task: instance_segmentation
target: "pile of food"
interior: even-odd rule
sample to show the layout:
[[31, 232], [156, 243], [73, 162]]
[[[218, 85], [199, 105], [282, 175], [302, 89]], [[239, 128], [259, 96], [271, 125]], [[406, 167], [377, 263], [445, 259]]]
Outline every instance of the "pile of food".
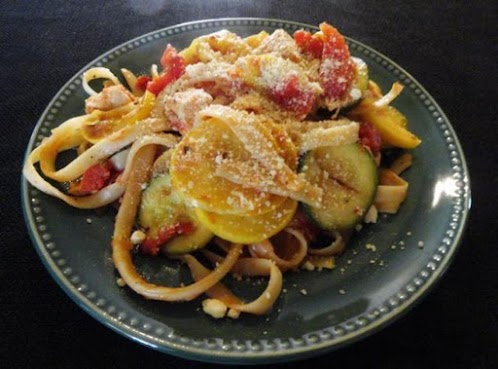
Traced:
[[[123, 68], [124, 85], [108, 68], [93, 68], [84, 73], [83, 86], [90, 96], [85, 102], [85, 115], [72, 118], [58, 126], [28, 157], [23, 172], [32, 185], [76, 208], [91, 209], [113, 204], [118, 208], [112, 242], [113, 261], [125, 285], [149, 299], [168, 301], [188, 301], [204, 294], [203, 310], [214, 317], [238, 317], [240, 313], [263, 314], [270, 310], [282, 290], [283, 273], [299, 269], [333, 269], [335, 257], [342, 252], [351, 236], [366, 222], [376, 222], [378, 212], [396, 213], [407, 195], [408, 183], [398, 175], [411, 165], [412, 156], [405, 151], [415, 148], [421, 141], [408, 130], [405, 116], [389, 104], [401, 93], [402, 86], [396, 83], [386, 95], [369, 77], [366, 62], [351, 56], [343, 36], [331, 25], [322, 22], [319, 32], [298, 31], [292, 36], [282, 30], [263, 32], [244, 38], [225, 30], [194, 39], [189, 47], [179, 52], [171, 45], [167, 46], [160, 61], [161, 71], [153, 64], [149, 75], [138, 75]], [[183, 286], [160, 286], [147, 281], [135, 268], [132, 255], [136, 252], [178, 260], [190, 269], [192, 281]], [[257, 299], [248, 302], [234, 295], [221, 281], [229, 275], [236, 277], [268, 276], [268, 285]], [[61, 169], [56, 167], [57, 156], [67, 149], [76, 152], [74, 159]], [[393, 148], [404, 149], [402, 154], [387, 166], [382, 153]], [[91, 87], [97, 79], [104, 80], [100, 93]]]

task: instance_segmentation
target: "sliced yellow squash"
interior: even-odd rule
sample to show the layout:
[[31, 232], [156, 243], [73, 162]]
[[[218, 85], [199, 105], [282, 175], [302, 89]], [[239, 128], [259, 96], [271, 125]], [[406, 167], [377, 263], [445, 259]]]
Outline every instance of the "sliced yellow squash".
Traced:
[[[212, 118], [201, 122], [193, 129], [187, 133], [174, 150], [171, 161], [170, 172], [172, 185], [181, 192], [190, 206], [219, 214], [248, 215], [262, 214], [274, 210], [285, 201], [285, 197], [275, 195], [235, 183], [215, 175], [217, 166], [225, 160], [237, 162], [250, 162], [254, 160], [241, 142], [224, 122], [216, 118]], [[264, 144], [270, 144], [280, 149], [276, 140], [269, 134]]]
[[248, 244], [260, 242], [276, 234], [284, 228], [290, 221], [296, 212], [297, 206], [297, 201], [289, 198], [276, 209], [261, 215], [251, 216], [244, 216], [224, 215], [206, 211], [199, 208], [195, 209], [195, 213], [200, 223], [216, 235], [226, 240], [237, 243]]
[[365, 98], [347, 115], [352, 119], [371, 123], [379, 131], [384, 145], [407, 149], [412, 149], [418, 146], [422, 142], [418, 137], [407, 129], [407, 120], [405, 116], [395, 108], [391, 106], [384, 106], [378, 107], [373, 104], [375, 100], [370, 98]]

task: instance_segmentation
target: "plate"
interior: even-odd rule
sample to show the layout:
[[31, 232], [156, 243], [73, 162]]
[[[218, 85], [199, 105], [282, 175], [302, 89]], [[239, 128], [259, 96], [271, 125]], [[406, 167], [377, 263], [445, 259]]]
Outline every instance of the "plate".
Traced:
[[[59, 200], [46, 196], [22, 179], [23, 208], [26, 222], [35, 248], [54, 279], [75, 302], [100, 322], [131, 339], [163, 352], [191, 359], [223, 363], [266, 363], [300, 359], [333, 350], [378, 331], [405, 313], [428, 292], [449, 265], [461, 239], [470, 206], [469, 178], [464, 156], [456, 135], [448, 119], [432, 97], [412, 76], [388, 58], [362, 43], [348, 39], [351, 54], [365, 60], [369, 66], [371, 77], [386, 91], [395, 80], [401, 82], [406, 88], [393, 104], [408, 116], [411, 128], [424, 142], [414, 152], [414, 163], [404, 176], [410, 184], [408, 197], [396, 216], [381, 216], [377, 224], [365, 227], [355, 236], [344, 255], [338, 259], [336, 268], [331, 271], [290, 273], [285, 275], [284, 291], [269, 314], [262, 317], [243, 316], [236, 320], [215, 320], [201, 312], [199, 300], [180, 305], [146, 300], [127, 289], [116, 285], [117, 276], [111, 260], [110, 245], [114, 216], [71, 208]], [[27, 149], [29, 153], [52, 129], [71, 116], [83, 113], [83, 101], [86, 97], [80, 82], [84, 69], [104, 65], [117, 73], [122, 66], [139, 73], [147, 71], [151, 64], [158, 62], [166, 44], [170, 43], [179, 49], [187, 46], [193, 38], [225, 28], [242, 36], [282, 28], [291, 33], [298, 29], [316, 30], [314, 26], [281, 20], [245, 18], [196, 21], [178, 25], [153, 32], [124, 43], [94, 60], [65, 84], [46, 109], [35, 128]], [[158, 258], [154, 260], [140, 258], [135, 261], [140, 271], [149, 278], [160, 283], [176, 283], [185, 270]], [[237, 286], [247, 293], [259, 288], [253, 282]]]

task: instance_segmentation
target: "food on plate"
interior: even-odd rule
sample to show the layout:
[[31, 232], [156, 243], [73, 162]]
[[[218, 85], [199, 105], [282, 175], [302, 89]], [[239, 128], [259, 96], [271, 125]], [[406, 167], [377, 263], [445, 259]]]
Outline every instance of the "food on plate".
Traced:
[[[407, 196], [408, 183], [399, 175], [413, 163], [409, 150], [418, 146], [422, 141], [409, 130], [406, 116], [390, 104], [404, 88], [396, 82], [386, 95], [369, 76], [368, 66], [363, 60], [351, 56], [345, 38], [332, 26], [323, 22], [315, 33], [300, 30], [291, 35], [282, 30], [243, 37], [226, 30], [196, 38], [182, 51], [168, 44], [160, 60], [160, 68], [153, 64], [148, 75], [138, 75], [127, 69], [121, 69], [124, 84], [108, 68], [94, 67], [82, 74], [83, 87], [90, 96], [85, 102], [85, 114], [63, 122], [28, 156], [22, 173], [31, 184], [42, 191], [80, 209], [93, 209], [112, 204], [118, 209], [111, 244], [114, 265], [127, 286], [148, 299], [176, 302], [192, 300], [202, 295], [207, 296], [202, 305], [205, 312], [216, 318], [225, 317], [237, 318], [241, 313], [263, 314], [269, 311], [281, 293], [284, 273], [299, 269], [333, 269], [337, 257], [364, 222], [376, 222], [378, 212], [396, 213]], [[146, 280], [134, 267], [132, 255], [137, 252], [156, 258], [168, 258], [187, 265], [192, 279], [179, 286], [160, 286]], [[224, 282], [231, 274], [235, 280], [256, 276], [269, 278], [267, 286], [255, 300], [247, 301], [231, 292]], [[72, 149], [75, 157], [65, 166], [57, 167], [58, 154]], [[402, 149], [403, 154], [388, 166], [384, 153], [395, 148]], [[102, 89], [96, 92], [94, 80], [103, 80]]]

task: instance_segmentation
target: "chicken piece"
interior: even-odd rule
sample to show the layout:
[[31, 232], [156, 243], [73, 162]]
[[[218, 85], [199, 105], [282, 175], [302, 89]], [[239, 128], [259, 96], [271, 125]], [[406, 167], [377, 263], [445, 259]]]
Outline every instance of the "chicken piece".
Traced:
[[275, 31], [270, 35], [263, 40], [260, 45], [255, 49], [253, 53], [258, 55], [270, 53], [276, 55], [285, 59], [288, 59], [296, 63], [300, 62], [302, 58], [300, 51], [293, 38], [285, 31], [280, 29]]
[[94, 110], [108, 111], [125, 105], [133, 101], [134, 101], [135, 97], [126, 89], [121, 85], [113, 85], [111, 86], [105, 87], [102, 91], [95, 95], [91, 96], [85, 100], [85, 109], [86, 113], [90, 113]]
[[210, 62], [206, 64], [200, 63], [187, 66], [185, 73], [170, 90], [170, 93], [174, 91], [184, 91], [190, 88], [201, 89], [211, 95], [216, 103], [224, 105], [231, 103], [236, 97], [245, 91], [245, 87], [242, 82], [237, 76], [233, 74], [234, 69], [233, 65], [223, 62]]
[[188, 89], [184, 91], [177, 92], [171, 96], [167, 96], [164, 101], [165, 116], [169, 118], [171, 123], [172, 129], [184, 134], [190, 130], [193, 127], [195, 114], [213, 102], [213, 97], [202, 89]]

